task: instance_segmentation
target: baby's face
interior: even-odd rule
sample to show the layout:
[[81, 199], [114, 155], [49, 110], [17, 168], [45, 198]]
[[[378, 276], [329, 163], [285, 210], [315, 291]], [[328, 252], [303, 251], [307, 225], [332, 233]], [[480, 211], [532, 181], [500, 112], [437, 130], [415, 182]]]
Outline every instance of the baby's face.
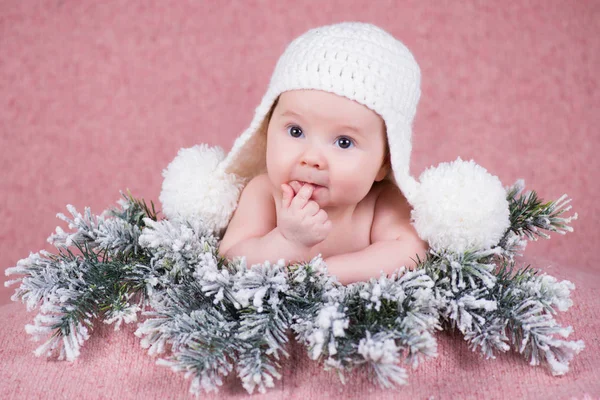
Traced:
[[375, 181], [383, 180], [387, 171], [384, 162], [386, 143], [385, 124], [378, 114], [363, 105], [343, 97], [323, 91], [313, 90], [295, 90], [286, 92], [281, 95], [270, 120], [267, 133], [267, 170], [271, 182], [279, 189], [281, 184], [293, 181], [307, 182], [317, 185], [312, 197], [321, 208], [354, 205], [361, 201], [368, 193]]

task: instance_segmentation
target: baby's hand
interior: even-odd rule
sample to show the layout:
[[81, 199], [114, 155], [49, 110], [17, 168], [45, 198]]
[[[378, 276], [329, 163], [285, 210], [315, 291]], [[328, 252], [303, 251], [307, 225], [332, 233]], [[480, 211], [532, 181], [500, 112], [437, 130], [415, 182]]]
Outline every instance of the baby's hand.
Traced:
[[332, 224], [326, 212], [320, 208], [318, 204], [310, 199], [314, 189], [314, 186], [310, 184], [305, 184], [296, 192], [289, 184], [283, 184], [281, 187], [283, 193], [280, 210], [277, 216], [277, 226], [281, 233], [287, 240], [299, 243], [309, 248], [321, 242], [327, 237], [331, 230]]

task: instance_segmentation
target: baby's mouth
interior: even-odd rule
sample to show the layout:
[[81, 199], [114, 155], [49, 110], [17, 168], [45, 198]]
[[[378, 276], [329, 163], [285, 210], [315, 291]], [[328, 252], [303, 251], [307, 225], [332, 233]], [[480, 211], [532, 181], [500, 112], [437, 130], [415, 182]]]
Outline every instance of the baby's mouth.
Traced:
[[297, 181], [303, 186], [305, 184], [310, 184], [314, 186], [316, 188], [323, 187], [325, 186], [314, 183], [301, 181]]
[[313, 186], [315, 192], [325, 188], [325, 186], [309, 182], [296, 180], [294, 180], [289, 183], [292, 188], [295, 196], [305, 184], [309, 184]]

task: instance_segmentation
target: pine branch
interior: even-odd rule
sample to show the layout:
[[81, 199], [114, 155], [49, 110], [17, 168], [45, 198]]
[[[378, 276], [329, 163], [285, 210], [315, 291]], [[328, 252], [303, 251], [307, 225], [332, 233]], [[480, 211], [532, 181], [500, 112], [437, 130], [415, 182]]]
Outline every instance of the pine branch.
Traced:
[[192, 376], [192, 384], [190, 388], [191, 393], [198, 394], [201, 388], [207, 392], [212, 390], [216, 391], [222, 383], [221, 377], [226, 376], [232, 371], [233, 365], [231, 361], [234, 357], [237, 342], [232, 341], [231, 329], [235, 326], [224, 316], [212, 307], [193, 311], [189, 314], [179, 314], [176, 318], [176, 332], [179, 340], [173, 346], [173, 352], [169, 357], [159, 360], [157, 364], [170, 367], [175, 372], [186, 371], [186, 377]]
[[154, 203], [151, 200], [151, 205], [149, 208], [144, 199], [136, 199], [128, 189], [126, 193], [121, 192], [123, 199], [119, 201], [121, 209], [113, 208], [107, 211], [108, 214], [126, 222], [131, 225], [136, 226], [142, 230], [146, 225], [144, 219], [148, 218], [153, 221], [158, 221], [158, 213], [155, 209]]
[[325, 369], [335, 368], [343, 382], [345, 372], [353, 369], [358, 366], [366, 366], [373, 381], [384, 388], [406, 383], [406, 370], [396, 364], [401, 360], [400, 354], [405, 354], [405, 361], [416, 367], [420, 358], [436, 356], [436, 343], [431, 333], [438, 327], [438, 315], [432, 292], [433, 282], [423, 270], [406, 272], [401, 270], [390, 278], [385, 277], [355, 284], [340, 288], [338, 294], [327, 302], [311, 320], [305, 322], [304, 327], [306, 340], [311, 358], [324, 360]]
[[507, 199], [509, 202], [510, 217], [511, 226], [499, 243], [499, 246], [508, 250], [507, 245], [511, 238], [517, 237], [535, 241], [540, 237], [548, 239], [551, 237], [542, 230], [564, 234], [574, 231], [570, 223], [578, 218], [577, 213], [569, 217], [561, 216], [566, 212], [571, 210], [572, 206], [568, 205], [572, 200], [565, 194], [555, 201], [543, 202], [538, 197], [536, 191], [531, 191], [525, 194], [521, 194], [524, 188], [524, 182], [520, 180], [507, 190]]
[[498, 294], [499, 300], [498, 312], [507, 320], [507, 327], [510, 332], [509, 338], [513, 348], [529, 360], [531, 365], [538, 365], [545, 361], [554, 375], [561, 375], [567, 372], [571, 359], [585, 347], [583, 341], [570, 341], [557, 338], [558, 337], [567, 338], [572, 331], [571, 327], [561, 327], [553, 317], [558, 311], [566, 311], [573, 304], [569, 294], [575, 287], [571, 282], [567, 281], [558, 282], [554, 277], [534, 271], [530, 267], [514, 272], [514, 264], [503, 264], [498, 274], [502, 291]]
[[239, 327], [236, 337], [242, 345], [236, 367], [245, 389], [251, 394], [257, 387], [259, 392], [265, 393], [266, 388], [274, 387], [274, 379], [280, 379], [281, 375], [278, 371], [281, 367], [278, 361], [281, 355], [288, 357], [285, 347], [288, 341], [287, 334], [292, 318], [283, 302], [289, 287], [287, 283], [287, 272], [283, 265], [270, 265], [268, 262], [262, 265], [255, 265], [240, 274], [234, 285], [235, 297], [242, 308], [240, 312]]
[[344, 382], [344, 373], [358, 367], [366, 368], [372, 381], [385, 388], [396, 387], [407, 382], [407, 371], [399, 362], [415, 366], [424, 358], [436, 356], [437, 350], [433, 332], [443, 327], [460, 330], [473, 350], [478, 349], [487, 357], [514, 348], [535, 365], [545, 362], [555, 374], [565, 373], [572, 358], [583, 348], [583, 342], [564, 341], [572, 329], [558, 326], [553, 316], [571, 306], [570, 291], [575, 287], [568, 281], [558, 282], [529, 268], [515, 270], [512, 256], [535, 236], [547, 237], [540, 229], [562, 233], [572, 230], [567, 224], [578, 216], [563, 218], [562, 213], [570, 209], [562, 196], [557, 202], [542, 203], [533, 192], [517, 198], [523, 187], [519, 182], [507, 191], [511, 212], [511, 226], [497, 248], [455, 254], [443, 251], [429, 254], [425, 260], [417, 259], [418, 269], [344, 287], [328, 274], [321, 258], [290, 266], [265, 264], [248, 269], [243, 259], [229, 261], [218, 255], [218, 241], [199, 221], [158, 221], [155, 209], [127, 193], [120, 207], [96, 216], [87, 208], [82, 215], [69, 205], [71, 217], [59, 216], [73, 231], [56, 230], [49, 240], [58, 247], [58, 255], [41, 252], [21, 261], [6, 273], [23, 276], [6, 284], [20, 283], [13, 298], [41, 311], [27, 331], [40, 339], [50, 337], [36, 352], [40, 354], [59, 352], [59, 357], [74, 360], [98, 318], [116, 327], [135, 321], [142, 307], [151, 306], [136, 333], [150, 354], [167, 354], [158, 362], [192, 377], [191, 392], [218, 390], [224, 377], [236, 368], [246, 390], [263, 392], [281, 378], [279, 360], [287, 355], [287, 332], [290, 327], [313, 359], [322, 361], [325, 368], [336, 370]]
[[76, 254], [70, 249], [60, 248], [58, 256], [47, 253], [32, 255], [27, 259], [21, 260], [15, 269], [7, 270], [8, 274], [24, 274], [20, 285], [12, 299], [26, 302], [30, 310], [39, 307], [39, 313], [34, 319], [34, 324], [26, 326], [27, 332], [33, 335], [36, 340], [43, 340], [50, 336], [43, 345], [36, 350], [37, 355], [45, 354], [49, 356], [58, 351], [59, 359], [66, 359], [72, 361], [78, 357], [82, 345], [89, 336], [89, 332], [93, 329], [93, 321], [105, 317], [120, 325], [121, 320], [134, 321], [138, 308], [130, 303], [130, 299], [135, 292], [122, 283], [124, 277], [127, 273], [127, 267], [119, 262], [113, 262], [93, 252], [85, 245], [76, 247], [80, 254]]
[[260, 393], [266, 393], [266, 389], [274, 387], [274, 379], [281, 379], [281, 374], [279, 371], [281, 367], [280, 363], [274, 358], [269, 356], [267, 352], [262, 347], [254, 347], [244, 342], [244, 345], [239, 353], [236, 365], [238, 371], [238, 375], [242, 382], [243, 386], [250, 395], [256, 387]]
[[[8, 282], [6, 286], [20, 283], [11, 300], [26, 302], [29, 311], [39, 307], [39, 312], [32, 325], [27, 325], [26, 330], [37, 340], [47, 340], [36, 351], [37, 355], [45, 354], [49, 356], [58, 351], [59, 359], [73, 360], [77, 358], [83, 345], [94, 325], [94, 320], [103, 319], [105, 323], [115, 323], [115, 329], [119, 328], [122, 322], [129, 323], [135, 321], [146, 293], [145, 270], [139, 266], [149, 262], [149, 256], [137, 244], [140, 230], [118, 218], [107, 220], [103, 217], [93, 215], [88, 207], [82, 215], [73, 206], [68, 206], [72, 219], [60, 213], [59, 218], [68, 223], [71, 232], [66, 232], [59, 228], [47, 239], [57, 247], [57, 254], [41, 252], [19, 261], [16, 267], [7, 269], [6, 275], [23, 275], [19, 278]], [[124, 203], [123, 209], [132, 209]]]

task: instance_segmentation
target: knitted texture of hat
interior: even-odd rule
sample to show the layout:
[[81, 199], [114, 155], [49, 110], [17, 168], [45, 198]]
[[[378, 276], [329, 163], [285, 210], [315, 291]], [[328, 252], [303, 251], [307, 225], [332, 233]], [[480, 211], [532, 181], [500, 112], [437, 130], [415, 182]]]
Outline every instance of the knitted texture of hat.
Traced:
[[267, 115], [280, 94], [289, 90], [310, 89], [326, 91], [355, 101], [378, 113], [385, 122], [393, 175], [393, 179], [410, 202], [418, 183], [409, 175], [412, 124], [420, 95], [420, 69], [413, 56], [406, 46], [382, 29], [370, 24], [353, 22], [348, 22], [312, 29], [291, 42], [277, 63], [267, 91], [255, 112], [255, 116], [249, 127], [237, 140], [222, 165], [225, 171], [234, 173], [244, 178], [250, 178], [265, 170], [265, 159]]

